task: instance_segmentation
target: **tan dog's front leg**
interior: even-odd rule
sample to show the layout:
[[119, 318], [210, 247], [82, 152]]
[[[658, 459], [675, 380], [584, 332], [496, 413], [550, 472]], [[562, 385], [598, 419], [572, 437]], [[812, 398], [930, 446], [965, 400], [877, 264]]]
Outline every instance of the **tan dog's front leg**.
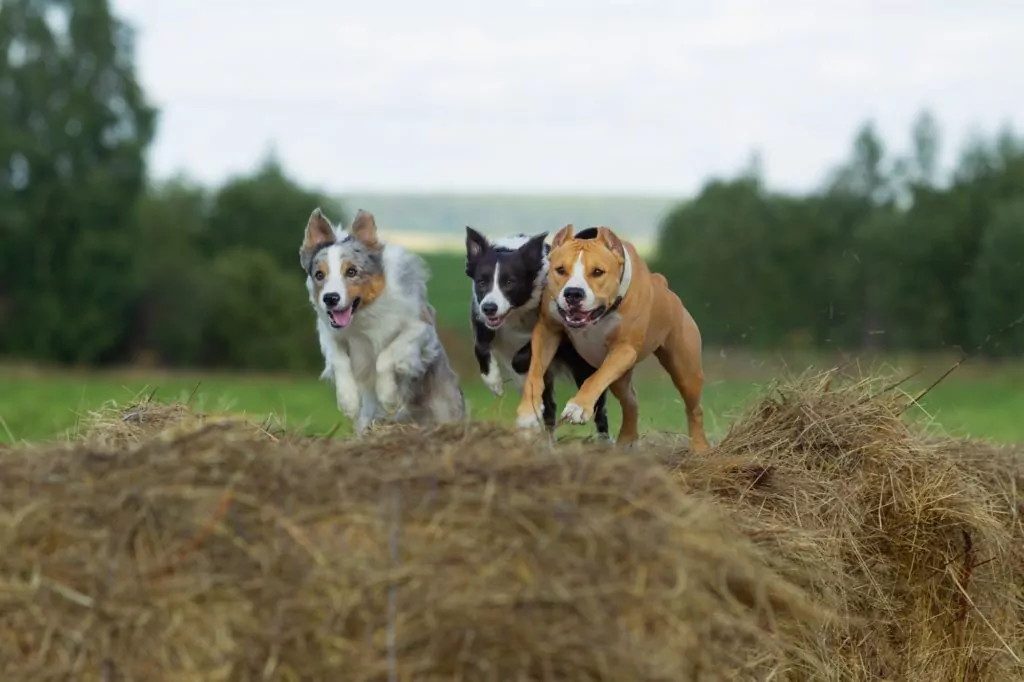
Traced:
[[529, 370], [523, 386], [521, 401], [517, 410], [516, 426], [520, 429], [540, 429], [543, 410], [542, 396], [544, 388], [544, 377], [556, 353], [562, 338], [563, 332], [560, 326], [555, 327], [542, 316], [531, 333], [531, 357]]
[[592, 418], [596, 401], [601, 394], [614, 382], [630, 371], [635, 364], [638, 356], [636, 349], [631, 344], [621, 343], [612, 347], [598, 370], [585, 381], [574, 398], [567, 403], [562, 415], [562, 420], [575, 424], [585, 424]]

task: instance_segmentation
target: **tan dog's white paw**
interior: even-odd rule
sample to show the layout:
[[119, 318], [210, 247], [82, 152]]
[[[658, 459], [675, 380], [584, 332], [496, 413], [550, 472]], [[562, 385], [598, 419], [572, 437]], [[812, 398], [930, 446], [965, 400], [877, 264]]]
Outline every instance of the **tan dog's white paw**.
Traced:
[[574, 402], [568, 402], [562, 413], [561, 419], [566, 422], [579, 425], [586, 424], [589, 420], [591, 416], [586, 409]]
[[516, 424], [517, 431], [537, 431], [541, 429], [541, 424], [540, 415], [536, 414], [527, 414], [517, 417]]
[[504, 384], [497, 362], [492, 358], [488, 372], [485, 374], [481, 374], [483, 381], [495, 396], [503, 396]]

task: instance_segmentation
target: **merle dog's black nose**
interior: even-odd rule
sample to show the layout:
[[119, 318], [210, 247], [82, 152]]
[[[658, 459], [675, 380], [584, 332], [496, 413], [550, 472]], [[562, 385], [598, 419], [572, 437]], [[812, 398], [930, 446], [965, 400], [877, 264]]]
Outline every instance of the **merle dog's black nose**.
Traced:
[[488, 302], [481, 305], [481, 310], [486, 316], [491, 317], [495, 316], [498, 311], [498, 307], [496, 303]]
[[583, 300], [585, 296], [585, 293], [583, 289], [578, 287], [571, 287], [563, 290], [563, 296], [567, 303], [571, 305], [579, 305]]
[[325, 293], [322, 297], [324, 304], [329, 307], [333, 307], [339, 304], [341, 299], [340, 294], [336, 293]]

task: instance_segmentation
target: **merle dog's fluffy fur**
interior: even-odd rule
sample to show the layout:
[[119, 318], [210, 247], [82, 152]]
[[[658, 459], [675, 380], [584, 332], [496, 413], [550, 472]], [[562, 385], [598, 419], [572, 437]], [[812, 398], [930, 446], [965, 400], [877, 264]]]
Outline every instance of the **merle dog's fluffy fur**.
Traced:
[[[490, 241], [472, 228], [467, 227], [466, 246], [467, 252], [466, 273], [473, 281], [471, 317], [475, 343], [475, 353], [484, 382], [498, 396], [503, 392], [502, 365], [521, 388], [531, 360], [530, 336], [539, 316], [540, 298], [547, 278], [547, 257], [550, 247], [544, 241], [546, 233], [533, 236], [515, 235]], [[542, 399], [544, 422], [550, 431], [554, 429], [556, 418], [554, 391], [554, 373], [564, 373], [572, 377], [578, 387], [596, 371], [575, 350], [566, 338], [559, 347], [551, 367], [545, 377]], [[609, 441], [606, 407], [606, 393], [602, 393], [595, 406], [595, 426], [600, 437]]]

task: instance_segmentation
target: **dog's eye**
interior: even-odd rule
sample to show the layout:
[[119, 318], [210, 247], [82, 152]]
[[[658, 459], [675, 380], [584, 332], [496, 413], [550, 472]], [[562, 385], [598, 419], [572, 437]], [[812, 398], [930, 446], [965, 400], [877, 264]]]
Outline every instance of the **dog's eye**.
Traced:
[[513, 286], [514, 282], [515, 281], [511, 278], [508, 278], [504, 279], [503, 284], [504, 286], [509, 287]]
[[562, 266], [558, 266], [555, 270], [558, 275], [565, 276], [566, 274], [566, 268]]
[[595, 268], [592, 272], [592, 276], [595, 277], [599, 277], [606, 273], [605, 272], [605, 271], [599, 268]]
[[488, 286], [489, 283], [490, 285], [490, 280], [485, 278], [482, 278], [477, 281], [477, 283], [480, 287], [484, 287]]
[[354, 278], [358, 273], [357, 269], [354, 267], [349, 267], [346, 271], [345, 273], [346, 277], [350, 278]]
[[324, 273], [323, 272], [318, 270], [314, 274], [314, 278], [318, 281], [322, 281], [325, 277]]

